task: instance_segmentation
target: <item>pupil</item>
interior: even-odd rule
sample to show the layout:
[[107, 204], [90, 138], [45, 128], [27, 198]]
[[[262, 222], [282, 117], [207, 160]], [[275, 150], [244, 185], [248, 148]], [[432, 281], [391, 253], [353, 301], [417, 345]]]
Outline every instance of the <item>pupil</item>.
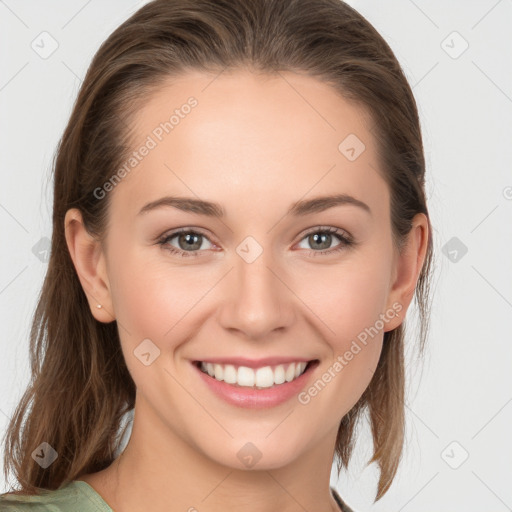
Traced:
[[313, 237], [315, 243], [318, 242], [318, 238], [321, 237], [327, 237], [328, 242], [325, 246], [325, 239], [324, 242], [324, 246], [319, 248], [324, 249], [328, 249], [330, 245], [330, 237], [331, 235], [327, 233], [322, 233], [324, 234], [314, 234]]
[[[185, 234], [180, 237], [180, 243], [184, 237], [186, 242], [185, 247], [182, 247], [186, 250], [191, 249], [197, 249], [199, 248], [201, 244], [193, 241], [193, 238], [198, 239], [200, 235], [190, 234]], [[198, 245], [195, 248], [194, 245]], [[181, 242], [180, 245], [181, 246]]]

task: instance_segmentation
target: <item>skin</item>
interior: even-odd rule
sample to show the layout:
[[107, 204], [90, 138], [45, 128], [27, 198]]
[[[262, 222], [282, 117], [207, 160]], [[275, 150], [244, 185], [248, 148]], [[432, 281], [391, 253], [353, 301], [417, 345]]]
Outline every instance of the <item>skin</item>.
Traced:
[[[65, 221], [67, 244], [93, 315], [100, 322], [117, 321], [124, 357], [137, 388], [133, 431], [125, 452], [103, 471], [79, 477], [93, 487], [113, 509], [125, 512], [175, 510], [277, 512], [338, 510], [328, 488], [338, 424], [367, 388], [381, 353], [384, 332], [398, 327], [409, 307], [427, 249], [427, 217], [418, 213], [402, 253], [392, 244], [388, 188], [379, 171], [371, 123], [362, 108], [347, 102], [332, 88], [314, 78], [289, 72], [273, 77], [239, 70], [215, 76], [189, 72], [152, 95], [135, 120], [138, 145], [176, 108], [193, 95], [199, 103], [111, 192], [110, 219], [105, 245], [100, 245], [84, 228], [79, 210], [68, 210]], [[190, 362], [215, 357], [241, 356], [255, 359], [270, 356], [298, 356], [321, 361], [310, 377], [308, 387], [333, 365], [334, 358], [345, 353], [362, 330], [374, 325], [380, 315], [397, 303], [403, 308], [306, 406], [293, 399], [267, 410], [249, 410], [230, 405], [213, 395], [196, 373]], [[166, 207], [138, 216], [142, 206], [166, 195], [193, 197], [220, 203], [227, 212], [223, 220]], [[349, 203], [301, 217], [285, 214], [292, 202], [335, 193], [347, 193], [369, 205], [371, 213]], [[196, 257], [179, 257], [156, 243], [159, 237], [181, 227], [201, 230]], [[342, 242], [334, 235], [323, 244], [308, 237], [307, 229], [333, 227], [349, 233], [357, 243], [333, 253]], [[351, 162], [337, 149], [341, 141], [353, 132], [367, 147], [357, 159]], [[132, 352], [147, 337], [160, 349], [160, 356], [147, 367]], [[264, 252], [250, 264], [235, 251], [248, 235], [255, 239]], [[259, 462], [248, 470], [236, 454], [249, 441], [263, 454]], [[166, 244], [185, 251], [186, 243], [177, 236]]]

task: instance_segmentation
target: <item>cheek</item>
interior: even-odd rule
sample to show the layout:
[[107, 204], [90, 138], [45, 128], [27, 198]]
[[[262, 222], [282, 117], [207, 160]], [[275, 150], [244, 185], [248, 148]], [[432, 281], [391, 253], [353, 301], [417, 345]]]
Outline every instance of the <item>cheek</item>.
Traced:
[[[172, 380], [164, 370], [173, 368], [170, 359], [186, 335], [183, 331], [193, 310], [204, 290], [198, 284], [198, 277], [191, 269], [188, 273], [181, 269], [174, 268], [163, 259], [153, 259], [127, 251], [122, 255], [117, 255], [119, 262], [109, 275], [114, 306], [122, 350], [129, 371], [138, 389], [158, 394], [157, 389], [173, 389], [174, 396], [180, 396], [180, 388], [172, 388]], [[143, 357], [148, 351], [152, 362], [146, 367]]]
[[334, 383], [330, 388], [333, 393], [332, 401], [340, 403], [337, 411], [348, 410], [358, 399], [371, 380], [381, 354], [385, 322], [391, 319], [390, 315], [386, 316], [387, 320], [382, 320], [382, 314], [386, 314], [392, 267], [392, 252], [386, 250], [386, 246], [375, 246], [352, 256], [341, 264], [317, 268], [312, 279], [304, 282], [300, 291], [305, 303], [320, 317], [315, 324], [320, 325], [331, 354], [324, 366], [325, 378]]
[[341, 344], [343, 346], [346, 340], [357, 336], [359, 332], [375, 324], [380, 314], [384, 312], [387, 306], [387, 300], [390, 286], [391, 266], [391, 258], [382, 250], [383, 257], [377, 257], [378, 251], [367, 251], [367, 254], [356, 255], [339, 265], [319, 267], [310, 275], [310, 279], [301, 282], [299, 294], [310, 308], [314, 311], [327, 327], [325, 331], [333, 345]]
[[[182, 269], [174, 268], [168, 264], [162, 256], [153, 258], [146, 247], [145, 253], [126, 250], [112, 256], [112, 261], [116, 261], [109, 274], [113, 304], [124, 352], [128, 355], [127, 362], [131, 359], [130, 355], [143, 340], [150, 339], [162, 350], [171, 343], [174, 338], [170, 333], [176, 326], [198, 300], [197, 278], [192, 271], [186, 272]], [[154, 254], [156, 255], [159, 249], [155, 247]]]
[[323, 328], [325, 342], [330, 352], [319, 372], [318, 379], [299, 398], [299, 403], [314, 406], [317, 415], [332, 418], [337, 425], [342, 417], [354, 406], [370, 383], [381, 355], [383, 340], [383, 321], [380, 316], [386, 312], [386, 302], [389, 279], [385, 277], [387, 271], [378, 265], [370, 269], [367, 265], [361, 270], [354, 268], [349, 272], [340, 272], [336, 275], [331, 274], [323, 280], [315, 279], [316, 284], [324, 283], [325, 294], [311, 298], [317, 301], [313, 309], [328, 328]]

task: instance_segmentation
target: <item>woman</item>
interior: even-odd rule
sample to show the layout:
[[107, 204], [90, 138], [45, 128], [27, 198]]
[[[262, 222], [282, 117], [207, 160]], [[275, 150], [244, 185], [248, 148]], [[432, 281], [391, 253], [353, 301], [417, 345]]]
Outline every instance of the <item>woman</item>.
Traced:
[[[181, 510], [314, 511], [351, 510], [329, 483], [332, 462], [348, 468], [358, 419], [368, 410], [374, 442], [373, 458], [381, 470], [376, 501], [388, 491], [398, 468], [404, 435], [404, 317], [415, 295], [422, 321], [418, 344], [422, 350], [427, 332], [432, 235], [424, 191], [425, 165], [417, 110], [412, 92], [391, 49], [369, 23], [351, 7], [337, 0], [156, 0], [141, 8], [106, 40], [93, 59], [60, 144], [55, 165], [52, 253], [32, 329], [33, 381], [16, 410], [6, 436], [5, 472], [12, 470], [21, 487], [0, 499], [5, 510], [24, 510], [35, 503], [58, 510]], [[130, 440], [121, 452], [120, 427], [126, 412], [135, 412]]]

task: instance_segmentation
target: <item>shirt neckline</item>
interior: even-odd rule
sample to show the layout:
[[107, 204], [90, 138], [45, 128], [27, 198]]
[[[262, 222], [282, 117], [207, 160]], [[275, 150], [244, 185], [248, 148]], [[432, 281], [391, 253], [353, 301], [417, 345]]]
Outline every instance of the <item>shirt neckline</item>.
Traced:
[[[114, 512], [112, 508], [108, 505], [102, 497], [90, 484], [83, 480], [75, 480], [72, 482], [78, 486], [78, 487], [88, 498], [93, 500], [96, 505], [101, 507], [100, 510], [104, 510], [106, 512]], [[339, 508], [343, 512], [353, 512], [343, 501], [337, 492], [334, 488], [330, 487], [330, 491], [336, 502]]]
[[71, 484], [75, 484], [80, 491], [97, 507], [99, 511], [104, 512], [114, 512], [113, 510], [98, 492], [89, 484], [85, 481], [81, 480], [73, 480]]

